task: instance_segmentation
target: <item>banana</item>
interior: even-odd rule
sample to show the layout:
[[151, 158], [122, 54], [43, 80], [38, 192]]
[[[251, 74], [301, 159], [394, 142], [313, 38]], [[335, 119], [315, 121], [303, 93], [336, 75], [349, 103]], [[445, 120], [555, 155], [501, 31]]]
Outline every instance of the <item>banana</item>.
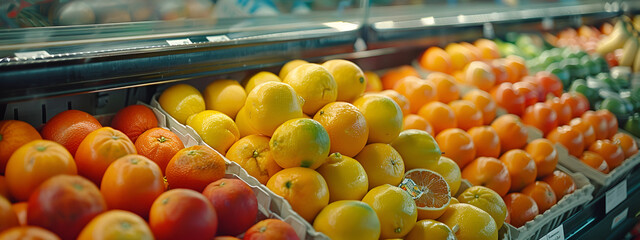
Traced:
[[636, 73], [640, 73], [640, 51], [636, 51], [635, 59], [634, 59], [633, 63], [632, 72]]
[[619, 19], [614, 26], [611, 34], [598, 42], [598, 46], [596, 48], [596, 52], [602, 56], [604, 56], [609, 53], [615, 50], [623, 47], [626, 41], [631, 35], [628, 29], [627, 24], [624, 20]]
[[637, 36], [631, 36], [633, 37], [629, 37], [623, 47], [623, 52], [621, 57], [619, 61], [619, 66], [626, 66], [631, 67], [634, 62], [634, 60], [637, 56], [638, 48], [640, 44]]

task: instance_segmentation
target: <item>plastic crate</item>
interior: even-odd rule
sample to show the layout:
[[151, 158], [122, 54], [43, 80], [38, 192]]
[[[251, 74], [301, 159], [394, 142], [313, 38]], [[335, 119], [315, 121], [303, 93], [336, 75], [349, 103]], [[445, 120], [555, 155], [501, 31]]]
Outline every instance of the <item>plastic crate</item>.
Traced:
[[240, 165], [228, 159], [206, 144], [190, 126], [183, 125], [165, 111], [161, 107], [157, 100], [158, 93], [151, 100], [151, 107], [158, 110], [166, 119], [167, 128], [174, 132], [185, 143], [185, 147], [196, 145], [202, 145], [210, 148], [222, 156], [227, 164], [227, 173], [236, 175], [251, 186], [257, 186], [268, 195], [269, 204], [264, 204], [269, 211], [269, 213], [277, 218], [281, 219], [290, 224], [296, 231], [300, 239], [314, 240], [317, 239], [329, 239], [327, 236], [315, 230], [310, 223], [303, 219], [299, 214], [294, 211], [289, 203], [283, 198], [274, 193], [252, 176], [247, 173]]

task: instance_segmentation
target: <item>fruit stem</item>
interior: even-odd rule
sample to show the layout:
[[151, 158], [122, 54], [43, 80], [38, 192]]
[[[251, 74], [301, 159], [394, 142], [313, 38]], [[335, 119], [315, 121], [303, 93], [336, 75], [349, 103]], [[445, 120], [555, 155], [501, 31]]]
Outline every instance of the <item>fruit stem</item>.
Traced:
[[46, 150], [46, 146], [36, 146], [36, 150], [40, 152], [42, 152]]
[[258, 151], [256, 150], [254, 150], [252, 156], [254, 158], [258, 157], [259, 155]]
[[157, 139], [160, 143], [164, 143], [167, 139], [163, 136], [161, 136], [161, 137]]
[[0, 136], [0, 141], [1, 141], [3, 137], [1, 133]]

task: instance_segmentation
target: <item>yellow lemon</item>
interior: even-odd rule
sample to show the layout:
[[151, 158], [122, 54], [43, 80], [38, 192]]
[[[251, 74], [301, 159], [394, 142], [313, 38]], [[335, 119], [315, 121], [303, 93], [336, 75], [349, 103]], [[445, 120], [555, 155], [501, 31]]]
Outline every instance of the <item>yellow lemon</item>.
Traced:
[[254, 135], [250, 135], [240, 139], [231, 146], [227, 152], [226, 156], [228, 159], [237, 163], [243, 168], [252, 176], [256, 178], [261, 184], [266, 184], [269, 178], [282, 169], [275, 161], [272, 156], [269, 146], [269, 142], [270, 138], [264, 136]]
[[240, 137], [244, 137], [250, 135], [259, 135], [260, 133], [252, 127], [247, 115], [247, 112], [246, 107], [242, 107], [239, 111], [237, 115], [236, 114], [235, 122], [240, 134]]
[[442, 240], [456, 240], [455, 236], [450, 228], [446, 225], [442, 223], [435, 220], [429, 219], [418, 221], [414, 227], [404, 239], [407, 240], [421, 240], [425, 239]]
[[380, 222], [375, 212], [370, 206], [363, 202], [355, 200], [341, 200], [330, 204], [323, 209], [317, 216], [313, 223], [315, 230], [323, 233], [333, 240], [377, 240], [380, 236]]
[[276, 75], [270, 72], [264, 71], [262, 71], [254, 75], [246, 82], [245, 86], [245, 90], [246, 94], [248, 94], [257, 86], [263, 83], [268, 82], [274, 81], [275, 82], [281, 82], [281, 79]]
[[270, 178], [266, 185], [269, 189], [289, 202], [293, 210], [310, 223], [312, 223], [317, 214], [328, 205], [329, 199], [329, 193], [327, 185], [322, 176], [313, 169], [298, 167], [283, 169]]
[[395, 149], [388, 144], [378, 143], [374, 143], [365, 146], [359, 154], [355, 158], [363, 167], [368, 176], [369, 184], [369, 189], [385, 184], [390, 184], [396, 186], [401, 183], [405, 172], [404, 164], [400, 155]]
[[288, 84], [294, 89], [296, 93], [304, 99], [303, 110], [304, 114], [313, 115], [322, 107], [328, 103], [336, 101], [338, 91], [338, 87], [332, 75], [323, 66], [316, 64], [307, 63], [299, 66], [291, 71], [283, 80], [283, 82]]
[[327, 131], [330, 137], [331, 143], [331, 147], [330, 152], [334, 153], [337, 152], [350, 157], [354, 157], [366, 144], [368, 137], [369, 129], [365, 117], [356, 107], [349, 103], [343, 102], [334, 102], [326, 105], [317, 112], [313, 119], [319, 122]]
[[260, 85], [250, 92], [245, 103], [245, 107], [247, 122], [250, 128], [263, 135], [271, 136], [280, 125], [288, 120], [302, 117], [302, 106], [303, 100], [296, 93], [292, 87], [284, 83], [278, 82], [268, 82]]
[[391, 146], [401, 155], [405, 165], [405, 170], [409, 170], [417, 168], [425, 168], [429, 163], [438, 161], [441, 155], [441, 151], [435, 139], [430, 134], [425, 131], [413, 129], [401, 131], [398, 137], [391, 142]]
[[220, 153], [224, 155], [231, 145], [237, 141], [240, 138], [238, 129], [232, 119], [226, 115], [220, 112], [212, 110], [205, 110], [195, 115], [187, 124], [195, 130], [205, 143]]
[[467, 203], [477, 207], [481, 209], [490, 214], [496, 223], [496, 227], [499, 229], [503, 224], [507, 214], [507, 208], [506, 204], [500, 195], [491, 189], [483, 186], [474, 186], [467, 189], [457, 197], [461, 203]]
[[450, 188], [452, 195], [455, 195], [458, 191], [460, 187], [461, 183], [462, 176], [461, 175], [461, 171], [457, 163], [449, 158], [441, 156], [438, 161], [431, 162], [427, 164], [424, 168], [436, 172], [442, 176], [448, 184]]
[[158, 100], [159, 104], [166, 112], [180, 123], [186, 124], [187, 117], [205, 110], [205, 102], [201, 94], [197, 89], [190, 85], [184, 84], [178, 84], [170, 87], [163, 91]]
[[330, 194], [330, 202], [341, 200], [360, 200], [368, 192], [368, 178], [365, 170], [359, 162], [351, 158], [338, 153], [334, 153], [329, 156], [324, 164], [320, 166], [317, 170], [323, 177], [327, 183]]
[[366, 80], [363, 71], [355, 63], [345, 60], [338, 59], [334, 60], [330, 60], [322, 64], [331, 74], [336, 82], [338, 87], [337, 101], [352, 102], [363, 94], [366, 87]]
[[464, 203], [450, 204], [449, 206], [443, 215], [440, 218], [436, 219], [453, 229], [458, 228], [454, 233], [458, 240], [468, 240], [473, 239], [494, 240], [498, 240], [498, 229], [494, 220], [488, 213], [472, 205]]
[[453, 197], [451, 197], [450, 204], [450, 205], [453, 204], [460, 203], [457, 198]]
[[372, 189], [365, 195], [362, 201], [371, 206], [376, 213], [381, 225], [381, 238], [401, 238], [409, 233], [416, 223], [417, 219], [417, 210], [416, 205], [410, 194], [401, 188], [386, 184]]
[[385, 96], [374, 94], [368, 94], [359, 98], [352, 104], [360, 110], [360, 112], [364, 115], [369, 127], [369, 134], [368, 143], [390, 143], [397, 137], [402, 130], [403, 126], [402, 124], [403, 118], [402, 111], [398, 105], [390, 98]]
[[294, 69], [303, 64], [309, 63], [307, 61], [298, 59], [297, 59], [289, 61], [285, 64], [284, 64], [279, 73], [279, 77], [281, 80], [285, 78], [288, 74], [290, 72]]
[[236, 80], [216, 80], [208, 85], [204, 90], [203, 94], [205, 101], [206, 109], [219, 111], [234, 119], [239, 110], [243, 107], [246, 99], [246, 94], [244, 90]]
[[277, 128], [272, 137], [269, 144], [273, 156], [277, 164], [283, 168], [300, 167], [305, 167], [315, 169], [322, 165], [325, 161], [329, 153], [330, 145], [330, 141], [329, 136], [325, 129], [315, 120], [303, 118], [298, 118], [287, 121]]
[[366, 79], [366, 85], [365, 92], [378, 92], [382, 91], [382, 83], [379, 76], [375, 73], [370, 71], [366, 71], [365, 70], [364, 75]]

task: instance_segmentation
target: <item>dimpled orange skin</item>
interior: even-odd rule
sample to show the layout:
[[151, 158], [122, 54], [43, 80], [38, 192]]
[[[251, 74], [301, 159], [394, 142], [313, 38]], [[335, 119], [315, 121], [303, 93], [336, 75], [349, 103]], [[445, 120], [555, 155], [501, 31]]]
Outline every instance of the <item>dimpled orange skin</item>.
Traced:
[[496, 132], [500, 138], [501, 148], [501, 153], [514, 149], [520, 149], [524, 147], [527, 143], [528, 133], [526, 129], [520, 120], [517, 116], [511, 114], [507, 114], [499, 117], [490, 125]]
[[438, 144], [443, 152], [442, 155], [450, 158], [456, 162], [461, 169], [465, 167], [468, 163], [474, 160], [476, 155], [476, 149], [470, 135], [466, 132], [460, 129], [454, 128], [452, 129], [448, 129], [444, 131], [439, 133], [436, 137]]

